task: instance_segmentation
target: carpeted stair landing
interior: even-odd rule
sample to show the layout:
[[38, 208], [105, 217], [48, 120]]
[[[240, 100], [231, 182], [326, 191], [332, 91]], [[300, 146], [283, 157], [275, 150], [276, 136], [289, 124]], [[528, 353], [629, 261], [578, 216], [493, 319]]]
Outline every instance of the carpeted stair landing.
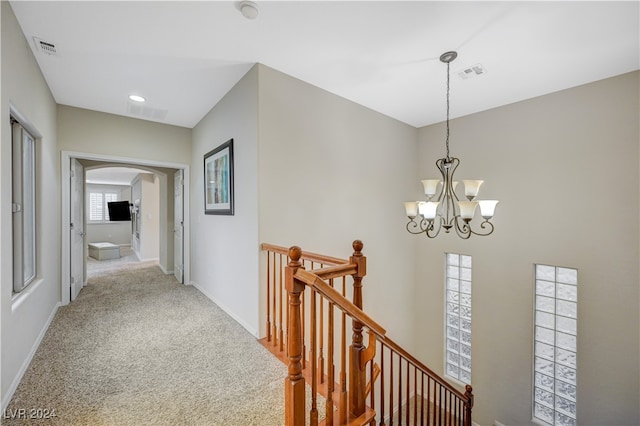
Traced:
[[[136, 425], [283, 425], [283, 381], [287, 374], [286, 367], [265, 349], [244, 329], [194, 287], [178, 284], [173, 276], [163, 274], [156, 265], [132, 264], [124, 270], [92, 275], [76, 301], [58, 311], [5, 413], [2, 425]], [[6, 418], [19, 409], [38, 409], [55, 410], [56, 417], [46, 420]]]

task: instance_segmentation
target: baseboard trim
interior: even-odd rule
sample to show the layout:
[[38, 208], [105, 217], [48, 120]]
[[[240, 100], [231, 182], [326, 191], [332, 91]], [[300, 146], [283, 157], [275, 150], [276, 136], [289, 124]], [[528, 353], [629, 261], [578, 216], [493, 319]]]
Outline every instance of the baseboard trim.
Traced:
[[159, 267], [165, 275], [170, 275], [174, 273], [174, 270], [169, 270], [171, 271], [166, 270], [166, 269], [162, 264], [158, 264]]
[[223, 304], [218, 301], [209, 293], [201, 287], [198, 283], [192, 281], [189, 283], [193, 286], [219, 307], [226, 313], [230, 316], [244, 328], [255, 337], [259, 339], [258, 333], [254, 328], [250, 326], [243, 320], [236, 315], [233, 311]]
[[24, 361], [16, 376], [9, 387], [6, 394], [2, 400], [1, 405], [2, 411], [5, 411], [23, 377], [29, 366], [49, 327], [62, 303], [57, 302], [32, 347], [28, 355]]

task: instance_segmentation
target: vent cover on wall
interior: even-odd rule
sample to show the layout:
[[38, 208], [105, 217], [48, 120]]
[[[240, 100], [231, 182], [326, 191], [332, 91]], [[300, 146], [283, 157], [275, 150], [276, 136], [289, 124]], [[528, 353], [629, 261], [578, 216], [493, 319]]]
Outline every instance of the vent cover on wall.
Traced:
[[54, 44], [50, 43], [36, 37], [33, 37], [36, 48], [39, 52], [48, 54], [49, 55], [56, 55], [57, 52]]

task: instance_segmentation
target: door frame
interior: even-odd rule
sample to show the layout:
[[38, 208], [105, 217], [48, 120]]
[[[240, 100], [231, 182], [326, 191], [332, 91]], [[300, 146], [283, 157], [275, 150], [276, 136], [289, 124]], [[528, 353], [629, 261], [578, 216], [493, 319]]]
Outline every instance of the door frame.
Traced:
[[[70, 164], [73, 168], [73, 175], [71, 175], [69, 180], [70, 186], [70, 213], [69, 222], [74, 224], [73, 228], [70, 227], [69, 241], [70, 247], [70, 271], [69, 276], [72, 278], [79, 278], [80, 283], [74, 282], [70, 283], [70, 300], [73, 301], [86, 283], [86, 264], [83, 259], [86, 255], [86, 245], [85, 241], [86, 230], [85, 207], [85, 168], [76, 158], [72, 158]], [[77, 234], [79, 227], [80, 231], [82, 254], [78, 266], [82, 265], [80, 277], [74, 275], [73, 264], [74, 255], [80, 247], [74, 246], [74, 234]], [[77, 188], [73, 186], [81, 183], [80, 200], [75, 200], [76, 204], [72, 206], [71, 204], [73, 197], [72, 196]], [[79, 218], [74, 218], [74, 209], [79, 208], [80, 212]], [[74, 284], [77, 290], [74, 292]], [[80, 174], [77, 173], [80, 167]]]
[[190, 189], [189, 181], [190, 169], [189, 164], [156, 161], [144, 159], [69, 151], [61, 151], [61, 269], [60, 292], [61, 304], [66, 305], [70, 303], [70, 248], [71, 244], [69, 239], [71, 218], [70, 199], [70, 172], [71, 158], [127, 164], [133, 167], [138, 166], [169, 168], [182, 170], [184, 183], [183, 192], [184, 231], [183, 240], [183, 260], [184, 264], [183, 277], [184, 284], [191, 284], [190, 277]]

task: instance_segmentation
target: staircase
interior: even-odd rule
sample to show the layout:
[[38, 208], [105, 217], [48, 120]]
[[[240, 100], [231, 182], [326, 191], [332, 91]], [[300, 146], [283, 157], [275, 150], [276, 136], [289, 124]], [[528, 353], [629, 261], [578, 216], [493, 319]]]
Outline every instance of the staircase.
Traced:
[[[362, 254], [363, 244], [357, 240], [352, 245], [355, 253], [347, 260], [306, 252], [295, 246], [288, 248], [267, 244], [260, 246], [266, 254], [266, 275], [265, 279], [267, 299], [266, 337], [260, 342], [288, 366], [288, 375], [285, 379], [285, 426], [320, 425], [448, 425], [471, 426], [471, 413], [474, 399], [471, 386], [467, 385], [464, 390], [460, 390], [440, 377], [388, 337], [384, 328], [362, 310], [363, 279], [366, 274], [366, 257]], [[323, 398], [325, 409], [320, 413], [318, 400]], [[347, 347], [347, 329], [353, 334]]]

